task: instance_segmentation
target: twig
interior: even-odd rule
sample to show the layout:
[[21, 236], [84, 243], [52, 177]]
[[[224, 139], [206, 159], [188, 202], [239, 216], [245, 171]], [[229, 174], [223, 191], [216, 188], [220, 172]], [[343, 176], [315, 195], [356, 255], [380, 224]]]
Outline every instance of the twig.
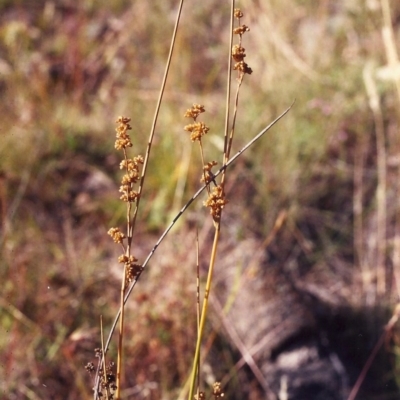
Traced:
[[230, 338], [233, 342], [241, 354], [243, 359], [245, 363], [249, 366], [257, 380], [263, 388], [269, 400], [277, 400], [276, 397], [265, 378], [262, 372], [256, 363], [250, 351], [248, 350], [235, 329], [228, 321], [223, 311], [221, 306], [218, 301], [214, 299], [213, 304], [218, 313], [222, 323]]

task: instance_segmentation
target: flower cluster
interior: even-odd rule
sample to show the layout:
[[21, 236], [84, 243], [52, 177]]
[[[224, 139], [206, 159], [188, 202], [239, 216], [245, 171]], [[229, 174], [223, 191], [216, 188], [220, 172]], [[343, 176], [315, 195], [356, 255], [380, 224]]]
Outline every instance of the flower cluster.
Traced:
[[96, 370], [95, 366], [93, 362], [89, 362], [85, 365], [85, 369], [91, 374], [95, 372]]
[[132, 129], [129, 123], [131, 118], [120, 116], [117, 121], [115, 148], [119, 150], [123, 149], [125, 158], [120, 164], [120, 169], [125, 169], [126, 173], [122, 179], [119, 191], [121, 193], [120, 199], [126, 202], [135, 202], [138, 196], [138, 192], [134, 190], [132, 185], [138, 182], [140, 178], [140, 170], [139, 165], [144, 163], [143, 159], [140, 155], [129, 160], [126, 155], [126, 147], [132, 147], [132, 143], [128, 131]]
[[127, 132], [132, 129], [130, 125], [129, 126], [130, 118], [119, 116], [116, 122], [118, 125], [116, 129], [117, 134], [116, 135], [115, 148], [118, 150], [125, 149], [128, 147], [132, 147], [132, 143], [129, 135]]
[[142, 269], [142, 265], [138, 264], [137, 263], [138, 259], [131, 255], [130, 256], [124, 255], [122, 255], [118, 257], [118, 262], [124, 264], [126, 272], [126, 283], [129, 283], [133, 281], [138, 275], [141, 271]]
[[219, 186], [214, 187], [208, 198], [204, 203], [205, 207], [210, 207], [210, 213], [212, 216], [215, 222], [219, 222], [221, 217], [222, 211], [225, 205], [229, 202], [225, 197], [222, 186], [218, 185]]
[[249, 27], [245, 25], [242, 25], [234, 29], [233, 33], [241, 36], [246, 32], [250, 31], [250, 28]]
[[205, 112], [205, 109], [203, 105], [197, 104], [193, 104], [193, 106], [189, 109], [187, 109], [184, 115], [184, 117], [192, 118], [195, 120], [197, 119], [198, 115]]
[[209, 129], [203, 122], [195, 122], [192, 124], [187, 125], [183, 128], [187, 131], [191, 133], [191, 138], [192, 142], [197, 141], [195, 140], [200, 141], [203, 136], [208, 133]]
[[[121, 185], [119, 191], [121, 194], [120, 199], [128, 203], [136, 201], [139, 195], [137, 191], [132, 187], [140, 181], [140, 167], [144, 162], [143, 156], [139, 155], [133, 158], [127, 158], [126, 147], [131, 147], [132, 143], [127, 132], [132, 128], [129, 124], [130, 119], [125, 117], [119, 117], [116, 121], [118, 125], [116, 130], [117, 134], [117, 139], [115, 143], [115, 148], [124, 150], [124, 158], [120, 163], [120, 169], [126, 170], [121, 180]], [[142, 270], [142, 266], [137, 263], [138, 259], [128, 253], [127, 255], [122, 255], [118, 257], [118, 262], [124, 264], [125, 275], [127, 284], [133, 281]], [[112, 228], [107, 232], [113, 239], [115, 243], [121, 244], [125, 252], [126, 249], [122, 241], [127, 237], [119, 228]]]
[[[224, 396], [224, 392], [222, 391], [221, 384], [220, 382], [216, 382], [213, 384], [212, 395], [216, 400], [218, 399], [222, 399]], [[206, 399], [206, 395], [205, 392], [201, 391], [200, 391], [198, 395], [195, 395], [195, 399], [198, 400], [204, 400]]]
[[108, 232], [107, 232], [112, 238], [115, 243], [117, 243], [122, 244], [123, 240], [126, 236], [123, 232], [121, 232], [119, 228], [110, 228]]
[[120, 169], [124, 169], [128, 172], [128, 176], [126, 179], [131, 183], [137, 183], [140, 177], [139, 172], [139, 164], [143, 164], [144, 161], [142, 156], [138, 155], [140, 156], [135, 157], [132, 159], [126, 159], [120, 162]]
[[[105, 371], [101, 370], [99, 372], [100, 382], [100, 386], [99, 390], [97, 394], [100, 398], [104, 396], [104, 393], [106, 393], [106, 397], [110, 400], [114, 400], [114, 393], [117, 388], [116, 383], [116, 376], [113, 371], [114, 367], [114, 362], [110, 362], [105, 366]], [[88, 362], [85, 368], [90, 374], [95, 373], [96, 369], [93, 362]], [[99, 348], [95, 348], [95, 356], [100, 359], [102, 358], [102, 350]]]
[[185, 125], [184, 130], [191, 133], [191, 138], [192, 142], [196, 141], [200, 141], [203, 136], [209, 132], [209, 127], [202, 122], [197, 122], [196, 120], [199, 114], [205, 112], [205, 109], [203, 105], [193, 104], [192, 108], [187, 110], [183, 116], [191, 118], [194, 120], [194, 124]]
[[213, 385], [213, 395], [215, 399], [220, 399], [224, 397], [224, 392], [222, 391], [221, 384], [220, 382], [215, 382]]
[[239, 9], [235, 9], [234, 12], [234, 17], [238, 19], [239, 20], [244, 16], [243, 12]]
[[114, 397], [113, 392], [117, 389], [116, 382], [116, 376], [114, 372], [113, 371], [114, 367], [114, 363], [110, 362], [106, 367], [106, 372], [105, 377], [100, 371], [100, 384], [102, 389], [107, 391], [108, 393], [108, 399], [112, 400]]
[[212, 172], [212, 167], [213, 167], [218, 164], [216, 161], [210, 161], [212, 162], [208, 162], [203, 168], [203, 175], [200, 181], [208, 185], [210, 183], [211, 183], [213, 180], [215, 184], [214, 178], [214, 174]]
[[135, 157], [132, 159], [126, 159], [120, 162], [120, 168], [126, 170], [126, 174], [122, 177], [121, 184], [119, 191], [123, 195], [119, 198], [125, 202], [134, 202], [138, 196], [138, 191], [134, 190], [132, 185], [137, 183], [140, 178], [140, 164], [143, 164], [143, 157], [139, 155], [140, 156]]
[[[240, 25], [239, 27], [235, 28], [233, 32], [234, 34], [239, 35], [239, 44], [234, 45], [232, 49], [232, 57], [235, 62], [234, 69], [239, 71], [241, 78], [245, 74], [251, 74], [252, 70], [244, 60], [245, 56], [246, 58], [245, 48], [243, 48], [241, 44], [242, 42], [242, 37], [244, 33], [250, 30], [248, 26], [244, 25]], [[234, 16], [238, 19], [240, 24], [240, 19], [244, 16], [240, 9], [235, 9]]]

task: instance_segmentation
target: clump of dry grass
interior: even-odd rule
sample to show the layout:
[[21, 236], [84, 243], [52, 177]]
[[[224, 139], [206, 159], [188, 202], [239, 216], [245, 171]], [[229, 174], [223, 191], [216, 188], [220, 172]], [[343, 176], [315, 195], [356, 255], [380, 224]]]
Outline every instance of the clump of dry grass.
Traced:
[[[9, 377], [0, 387], [11, 398], [64, 398], [67, 391], [72, 398], [90, 396], [89, 378], [78, 373], [94, 348], [93, 337], [99, 342], [98, 313], [108, 322], [121, 300], [108, 288], [118, 286], [112, 262], [117, 256], [103, 234], [110, 225], [122, 225], [126, 215], [114, 198], [117, 156], [110, 154], [112, 115], [137, 111], [142, 116], [132, 115], [139, 141], [146, 141], [143, 132], [158, 94], [156, 88], [166, 54], [169, 23], [159, 24], [174, 6], [165, 2], [153, 8], [148, 1], [128, 2], [37, 2], [33, 5], [2, 3], [0, 42], [2, 52], [0, 80], [3, 137], [0, 149], [1, 260], [0, 275], [3, 282], [1, 324], [5, 331], [0, 344], [1, 359], [0, 375]], [[246, 225], [260, 240], [272, 230], [278, 214], [287, 216], [278, 241], [268, 240], [267, 252], [274, 265], [298, 263], [303, 277], [316, 264], [328, 274], [337, 259], [345, 266], [347, 281], [358, 281], [361, 268], [364, 289], [350, 289], [352, 297], [362, 298], [361, 291], [375, 292], [376, 283], [371, 276], [375, 251], [367, 246], [375, 243], [376, 142], [373, 117], [362, 84], [362, 68], [370, 60], [380, 67], [372, 69], [387, 140], [395, 139], [397, 109], [391, 75], [381, 31], [381, 10], [378, 2], [368, 2], [364, 8], [354, 2], [331, 8], [329, 1], [317, 4], [287, 1], [272, 4], [244, 2], [252, 24], [251, 63], [258, 78], [249, 80], [241, 95], [247, 109], [237, 130], [238, 143], [244, 143], [248, 131], [255, 131], [290, 98], [297, 97], [297, 106], [283, 122], [283, 129], [253, 150], [252, 159], [241, 160], [228, 183], [235, 182], [234, 195], [241, 199], [229, 204], [229, 234], [241, 239]], [[169, 104], [160, 119], [170, 135], [159, 135], [154, 146], [163, 154], [189, 155], [180, 145], [179, 114], [185, 105], [199, 100], [191, 94], [192, 83], [198, 93], [207, 93], [207, 110], [213, 122], [208, 155], [218, 147], [214, 134], [224, 125], [217, 121], [222, 83], [220, 57], [226, 4], [205, 2], [192, 5], [198, 23], [184, 21], [185, 33], [178, 40], [183, 61], [165, 94]], [[153, 365], [156, 358], [161, 369], [144, 376], [144, 366], [127, 361], [126, 366], [140, 372], [141, 387], [153, 387], [154, 382], [165, 382], [151, 393], [169, 393], [185, 378], [181, 364], [178, 375], [166, 377], [172, 366], [159, 357], [191, 353], [185, 342], [194, 343], [194, 334], [181, 324], [195, 325], [195, 320], [170, 314], [187, 313], [186, 303], [169, 300], [161, 271], [142, 283], [156, 296], [162, 291], [162, 303], [155, 312], [147, 309], [149, 301], [139, 301], [149, 295], [139, 285], [131, 303], [140, 303], [140, 335], [127, 326], [128, 338], [135, 336], [137, 347], [128, 341], [129, 351], [139, 352], [144, 364]], [[148, 200], [143, 206], [143, 218], [154, 233], [170, 216], [166, 209], [173, 199], [176, 210], [181, 207], [180, 200], [197, 185], [197, 172], [191, 165], [182, 180], [178, 166], [162, 156], [149, 165]], [[387, 146], [388, 176], [387, 199], [393, 199], [396, 183], [396, 146]], [[396, 265], [396, 240], [392, 241], [392, 222], [397, 214], [391, 200], [387, 210], [388, 239], [385, 244]], [[188, 299], [190, 282], [169, 266], [166, 273], [186, 288], [171, 287], [174, 296]], [[391, 4], [392, 18], [385, 16], [384, 26], [397, 28], [399, 5]], [[98, 171], [104, 184], [99, 192], [85, 183], [94, 182]], [[137, 258], [145, 259], [149, 239], [142, 241]], [[174, 195], [175, 182], [184, 181], [188, 188]], [[150, 345], [145, 341], [156, 325], [158, 336]], [[196, 240], [188, 234], [179, 240], [188, 247]], [[174, 341], [166, 339], [163, 331], [175, 329]], [[126, 382], [133, 387], [139, 382], [126, 375]], [[388, 282], [388, 291], [395, 297], [396, 288]], [[389, 258], [386, 272], [390, 277], [391, 263]], [[182, 254], [177, 264], [187, 264]], [[68, 46], [72, 36], [77, 46]], [[168, 314], [168, 306], [176, 311]]]

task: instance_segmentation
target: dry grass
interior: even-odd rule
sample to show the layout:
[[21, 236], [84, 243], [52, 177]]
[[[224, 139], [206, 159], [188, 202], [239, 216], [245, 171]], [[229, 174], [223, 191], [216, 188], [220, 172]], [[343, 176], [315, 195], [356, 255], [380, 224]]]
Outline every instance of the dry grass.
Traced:
[[[0, 395], [10, 399], [91, 399], [92, 380], [83, 367], [99, 345], [99, 315], [110, 322], [118, 306], [116, 252], [106, 235], [108, 228], [125, 220], [116, 197], [118, 157], [112, 153], [115, 115], [129, 114], [139, 142], [146, 142], [166, 58], [175, 7], [170, 2], [118, 1], [108, 5], [93, 1], [53, 3], [37, 1], [34, 6], [1, 2], [0, 33], [0, 104], [2, 139], [0, 145], [1, 277], [3, 288], [0, 297], [1, 354]], [[243, 0], [240, 5], [246, 12], [252, 32], [245, 47], [254, 72], [242, 90], [235, 152], [296, 98], [296, 106], [274, 131], [234, 167], [226, 189], [231, 202], [225, 218], [226, 240], [240, 243], [249, 236], [260, 244], [274, 232], [265, 243], [269, 266], [276, 268], [295, 262], [300, 277], [316, 281], [333, 277], [332, 264], [344, 276], [340, 291], [358, 303], [397, 302], [398, 235], [395, 226], [398, 210], [398, 129], [399, 107], [393, 76], [395, 69], [383, 41], [381, 2], [318, 3], [292, 0], [253, 3]], [[228, 8], [212, 0], [197, 3], [185, 9], [177, 49], [159, 118], [160, 132], [153, 145], [159, 156], [150, 163], [140, 224], [139, 258], [146, 256], [159, 232], [197, 187], [199, 158], [184, 140], [182, 113], [190, 103], [203, 101], [213, 125], [205, 151], [212, 157], [222, 149], [217, 133], [222, 132]], [[194, 223], [203, 224], [202, 236], [209, 238], [210, 223], [198, 204], [159, 250], [153, 268], [149, 268], [128, 305], [125, 396], [151, 399], [176, 398], [188, 375], [196, 336], [193, 303], [195, 298]], [[380, 108], [369, 107], [373, 93], [364, 87], [363, 70], [368, 63]], [[399, 6], [392, 1], [391, 10], [395, 41], [399, 34]], [[384, 276], [385, 295], [376, 290], [376, 259]], [[386, 177], [378, 170], [378, 146], [385, 159]], [[377, 142], [377, 120], [381, 119], [384, 139]], [[274, 231], [280, 213], [285, 214], [285, 224]], [[230, 251], [221, 251], [220, 260], [230, 260]], [[387, 184], [383, 195], [377, 197], [384, 178]], [[387, 213], [382, 223], [382, 209]]]

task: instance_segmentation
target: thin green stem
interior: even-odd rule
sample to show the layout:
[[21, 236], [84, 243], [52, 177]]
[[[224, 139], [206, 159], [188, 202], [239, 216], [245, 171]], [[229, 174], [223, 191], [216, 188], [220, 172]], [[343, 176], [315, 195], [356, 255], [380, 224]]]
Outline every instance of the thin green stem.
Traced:
[[[197, 302], [196, 300], [197, 306], [196, 312], [197, 316], [197, 335], [199, 335], [200, 329], [200, 278], [199, 257], [199, 244], [198, 231], [196, 231], [196, 261], [197, 289]], [[198, 361], [197, 368], [197, 398], [199, 398], [200, 384], [200, 356]]]
[[[222, 210], [220, 218], [215, 224], [215, 230], [213, 246], [210, 260], [203, 304], [200, 321], [200, 326], [198, 330], [198, 334], [193, 365], [188, 399], [193, 400], [194, 390], [197, 374], [199, 373], [200, 355], [200, 349], [204, 333], [204, 329], [207, 316], [209, 296], [211, 289], [212, 279], [220, 233], [220, 221], [222, 217]], [[232, 66], [232, 58], [231, 56], [233, 44], [233, 31], [235, 0], [231, 0], [231, 15], [230, 38], [230, 45], [228, 55], [227, 87], [225, 124], [224, 145], [223, 164], [226, 164], [229, 158], [229, 148], [228, 141], [229, 121], [230, 99]], [[223, 189], [223, 185], [225, 174], [225, 169], [222, 174], [221, 185]], [[204, 158], [203, 160], [203, 167], [204, 165]]]
[[230, 133], [229, 138], [226, 155], [226, 160], [230, 159], [229, 158], [232, 146], [233, 138], [235, 129], [237, 114], [238, 109], [239, 97], [240, 88], [242, 84], [244, 76], [244, 73], [242, 73], [238, 80], [237, 90], [236, 92], [233, 115], [231, 132]]
[[195, 385], [196, 379], [196, 373], [200, 359], [200, 349], [203, 336], [204, 330], [207, 314], [209, 301], [209, 296], [211, 289], [212, 279], [215, 262], [219, 240], [220, 229], [220, 225], [221, 224], [217, 223], [215, 232], [208, 273], [207, 280], [201, 314], [200, 323], [195, 353], [193, 364], [192, 372], [189, 395], [188, 399], [190, 400], [193, 399]]
[[[234, 21], [234, 17], [235, 1], [233, 0], [231, 2], [231, 10], [230, 33], [228, 58], [227, 82], [226, 101], [225, 127], [224, 132], [224, 155], [228, 154], [227, 153], [228, 139], [229, 126], [230, 106], [231, 81], [232, 77], [232, 57], [233, 37]], [[228, 158], [228, 157], [224, 161], [224, 165]]]
[[180, 2], [177, 14], [168, 56], [164, 74], [159, 95], [153, 120], [148, 141], [142, 172], [138, 193], [137, 201], [132, 220], [131, 229], [128, 236], [128, 241], [132, 239], [132, 235], [136, 224], [137, 214], [140, 202], [149, 160], [150, 154], [155, 132], [157, 122], [165, 88], [173, 53], [175, 46], [176, 41], [176, 37], [179, 25], [184, 0], [180, 0]]

